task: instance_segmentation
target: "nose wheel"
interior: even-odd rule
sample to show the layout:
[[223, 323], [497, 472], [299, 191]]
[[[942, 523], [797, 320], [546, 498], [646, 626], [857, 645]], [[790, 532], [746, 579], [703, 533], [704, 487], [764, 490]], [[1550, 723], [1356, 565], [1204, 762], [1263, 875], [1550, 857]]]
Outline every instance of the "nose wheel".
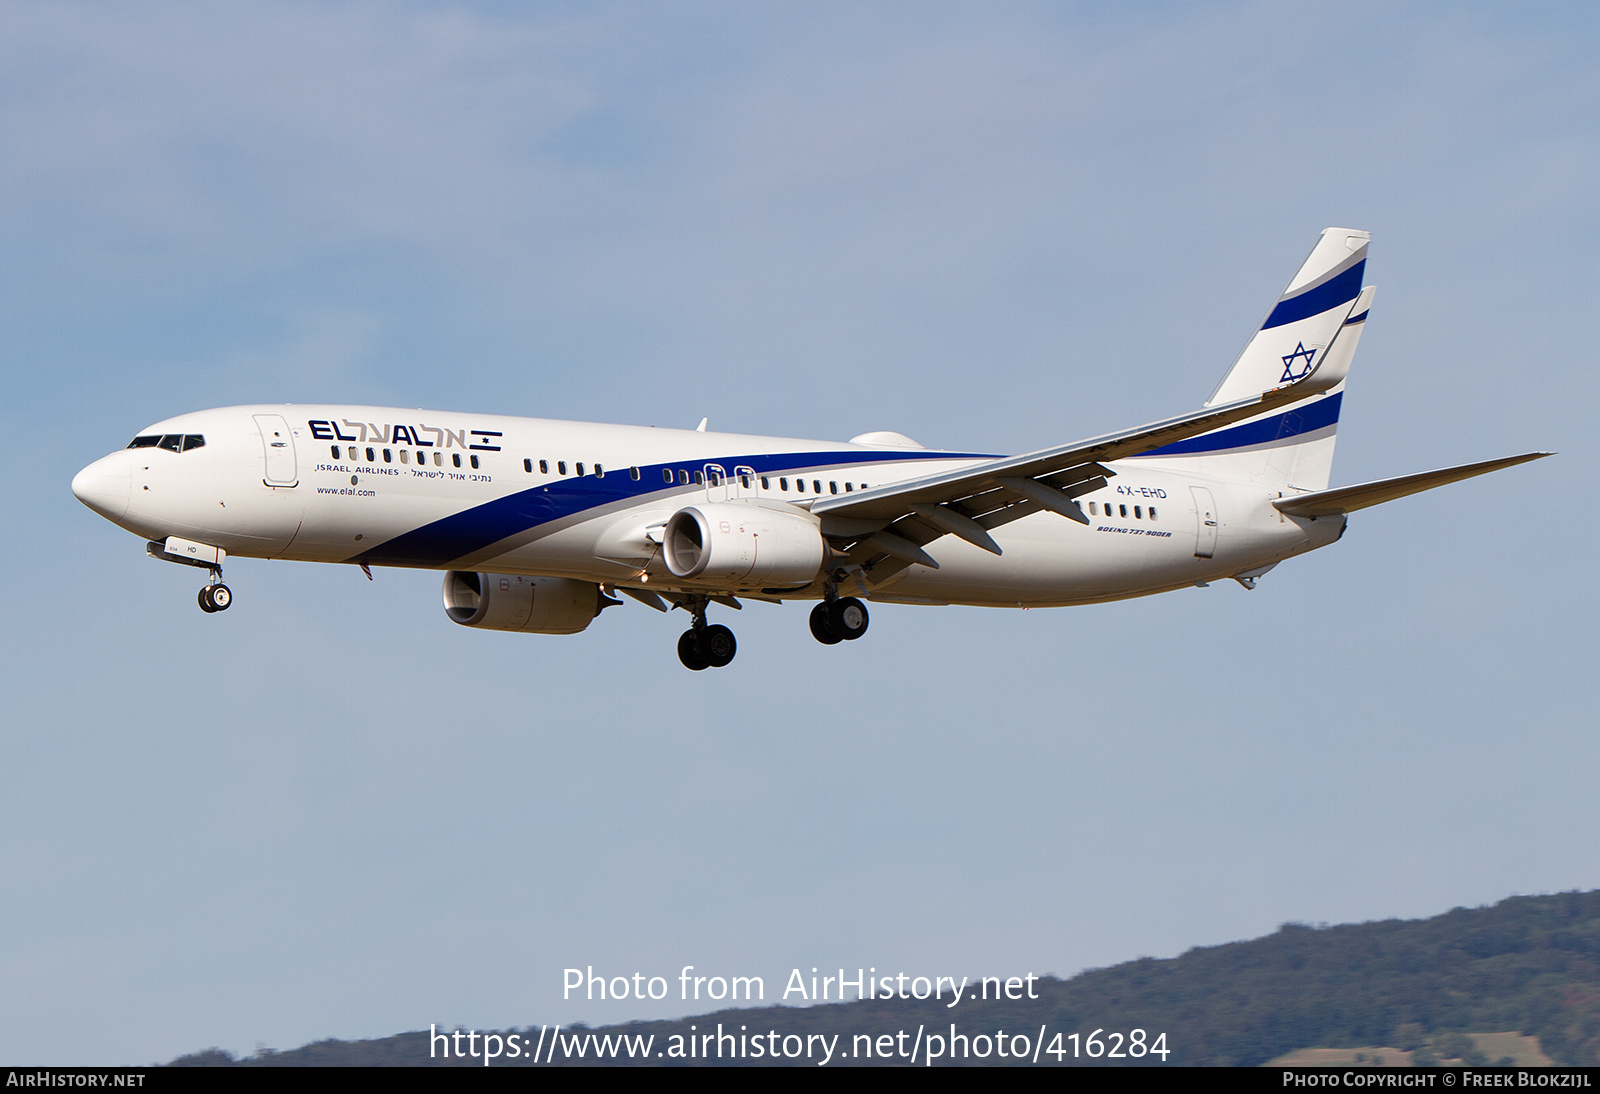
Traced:
[[198, 602], [201, 610], [209, 614], [226, 610], [231, 604], [231, 590], [224, 584], [218, 582], [214, 584], [209, 584], [201, 589], [198, 596]]

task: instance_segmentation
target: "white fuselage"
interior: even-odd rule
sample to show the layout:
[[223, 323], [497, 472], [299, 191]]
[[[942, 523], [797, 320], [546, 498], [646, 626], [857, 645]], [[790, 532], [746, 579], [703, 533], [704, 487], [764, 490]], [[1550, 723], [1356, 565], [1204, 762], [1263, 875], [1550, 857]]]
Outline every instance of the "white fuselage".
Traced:
[[[203, 437], [203, 445], [179, 451], [149, 443], [110, 454], [79, 473], [73, 492], [106, 518], [151, 541], [175, 537], [212, 545], [236, 556], [566, 577], [597, 583], [696, 592], [760, 594], [760, 590], [673, 577], [662, 561], [657, 529], [685, 504], [726, 501], [802, 513], [816, 500], [958, 469], [994, 457], [896, 446], [823, 442], [681, 430], [373, 407], [367, 406], [237, 406], [182, 415], [149, 427], [140, 437]], [[926, 546], [940, 568], [916, 565], [869, 593], [874, 600], [1022, 607], [1063, 605], [1133, 597], [1249, 572], [1337, 540], [1344, 517], [1313, 520], [1283, 516], [1269, 503], [1283, 493], [1257, 483], [1224, 480], [1153, 460], [1114, 461], [1107, 486], [1079, 498], [1089, 524], [1041, 511], [994, 529], [998, 557], [950, 534]], [[783, 596], [820, 597], [821, 580]]]

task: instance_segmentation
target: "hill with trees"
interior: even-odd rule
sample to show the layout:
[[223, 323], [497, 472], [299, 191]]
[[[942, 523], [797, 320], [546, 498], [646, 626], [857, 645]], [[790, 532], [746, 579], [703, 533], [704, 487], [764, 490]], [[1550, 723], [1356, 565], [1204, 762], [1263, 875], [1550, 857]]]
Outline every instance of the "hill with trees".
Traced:
[[[646, 1063], [772, 1063], [771, 1059], [670, 1058], [666, 1047], [718, 1029], [753, 1036], [838, 1036], [835, 1052], [851, 1064], [900, 1064], [912, 1030], [947, 1038], [952, 1022], [968, 1037], [1005, 1030], [1009, 1037], [1078, 1033], [1080, 1054], [1091, 1031], [1146, 1031], [1146, 1044], [1163, 1032], [1170, 1064], [1257, 1065], [1299, 1048], [1386, 1045], [1409, 1052], [1419, 1063], [1451, 1055], [1452, 1046], [1472, 1046], [1461, 1034], [1514, 1030], [1535, 1037], [1551, 1059], [1564, 1064], [1600, 1065], [1600, 891], [1510, 898], [1488, 908], [1458, 908], [1434, 918], [1318, 927], [1290, 923], [1265, 938], [1191, 950], [1173, 959], [1147, 958], [1033, 984], [1037, 999], [967, 1000], [952, 1010], [942, 1001], [872, 1000], [798, 1008], [778, 1006], [734, 1009], [683, 1019], [566, 1030], [550, 1064], [591, 1065], [597, 1041], [572, 1037], [655, 1037]], [[478, 1061], [430, 1058], [427, 1031], [367, 1041], [329, 1041], [237, 1059], [216, 1049], [173, 1060], [174, 1065], [451, 1065]], [[1066, 1064], [1111, 1062], [1072, 1055], [1073, 1041], [1066, 1039], [1043, 1044], [1039, 1062], [1058, 1062], [1049, 1050], [1059, 1045]], [[542, 1031], [539, 1026], [488, 1032], [525, 1038], [530, 1050]], [[970, 1041], [967, 1058], [944, 1062], [1020, 1063], [1011, 1056], [974, 1059]], [[889, 1055], [862, 1058], [862, 1048], [890, 1046]], [[1125, 1063], [1160, 1063], [1149, 1054]], [[817, 1064], [817, 1057], [778, 1061]], [[540, 1063], [552, 1046], [546, 1032]], [[503, 1065], [527, 1064], [526, 1054]]]

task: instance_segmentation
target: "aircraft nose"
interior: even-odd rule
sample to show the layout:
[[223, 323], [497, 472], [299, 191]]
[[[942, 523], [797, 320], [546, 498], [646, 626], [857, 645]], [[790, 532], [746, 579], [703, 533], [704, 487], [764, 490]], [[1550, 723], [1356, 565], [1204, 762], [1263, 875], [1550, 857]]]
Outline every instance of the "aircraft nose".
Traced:
[[74, 496], [93, 511], [113, 521], [121, 519], [128, 509], [131, 490], [131, 471], [124, 452], [119, 451], [95, 461], [80, 471], [72, 480], [71, 487]]

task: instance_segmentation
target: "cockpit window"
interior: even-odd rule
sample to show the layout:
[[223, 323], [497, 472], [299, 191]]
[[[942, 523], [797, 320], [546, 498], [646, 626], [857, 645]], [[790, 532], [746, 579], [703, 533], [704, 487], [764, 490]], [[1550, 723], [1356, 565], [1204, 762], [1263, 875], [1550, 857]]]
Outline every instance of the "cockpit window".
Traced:
[[135, 437], [128, 444], [128, 448], [164, 448], [171, 453], [185, 453], [195, 448], [205, 448], [205, 435], [201, 433], [167, 433], [161, 437]]
[[156, 447], [177, 453], [184, 452], [205, 446], [205, 439], [203, 435], [195, 434], [170, 434], [168, 435], [152, 435], [138, 436], [128, 445], [129, 449]]

